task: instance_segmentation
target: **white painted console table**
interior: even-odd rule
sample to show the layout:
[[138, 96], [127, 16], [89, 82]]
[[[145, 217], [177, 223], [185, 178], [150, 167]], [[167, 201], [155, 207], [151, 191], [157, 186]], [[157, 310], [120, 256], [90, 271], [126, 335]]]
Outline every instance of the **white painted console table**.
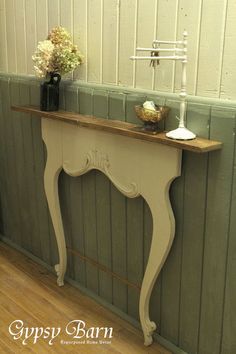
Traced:
[[121, 193], [128, 197], [133, 198], [141, 195], [149, 205], [153, 219], [153, 232], [150, 252], [141, 288], [139, 308], [140, 318], [145, 340], [145, 345], [151, 345], [153, 332], [156, 328], [156, 324], [149, 319], [149, 303], [152, 290], [157, 277], [168, 255], [174, 237], [175, 227], [175, 222], [169, 199], [169, 188], [172, 181], [181, 174], [181, 158], [183, 149], [202, 153], [220, 149], [222, 143], [198, 138], [191, 141], [177, 141], [166, 138], [164, 133], [153, 135], [142, 132], [133, 124], [96, 118], [63, 111], [53, 112], [43, 112], [35, 107], [27, 106], [12, 106], [13, 110], [36, 115], [42, 119], [42, 136], [47, 148], [47, 162], [45, 172], [45, 190], [57, 241], [59, 256], [59, 263], [55, 267], [58, 277], [57, 282], [59, 286], [63, 285], [67, 262], [66, 247], [58, 194], [58, 177], [62, 169], [71, 176], [79, 176], [94, 168], [103, 172], [112, 182]]

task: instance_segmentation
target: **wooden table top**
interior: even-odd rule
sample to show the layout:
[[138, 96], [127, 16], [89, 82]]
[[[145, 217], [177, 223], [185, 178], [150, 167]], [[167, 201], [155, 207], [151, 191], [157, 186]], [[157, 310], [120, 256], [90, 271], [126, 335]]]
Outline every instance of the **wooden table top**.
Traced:
[[194, 152], [201, 153], [222, 149], [222, 142], [210, 140], [197, 137], [196, 139], [187, 141], [179, 140], [174, 140], [166, 137], [165, 132], [161, 132], [156, 134], [149, 133], [142, 130], [141, 127], [134, 124], [122, 121], [99, 118], [61, 110], [51, 112], [41, 111], [38, 107], [32, 106], [17, 106], [15, 105], [11, 107], [13, 111], [28, 113], [43, 118], [57, 120], [82, 127], [109, 132], [113, 134], [116, 134], [146, 141], [168, 145], [177, 148]]

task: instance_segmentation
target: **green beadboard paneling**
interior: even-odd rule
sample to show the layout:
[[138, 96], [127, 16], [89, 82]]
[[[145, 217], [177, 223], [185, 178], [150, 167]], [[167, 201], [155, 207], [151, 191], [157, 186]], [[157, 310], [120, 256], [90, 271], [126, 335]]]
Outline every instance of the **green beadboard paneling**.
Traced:
[[232, 186], [231, 203], [231, 207], [229, 227], [228, 251], [228, 255], [226, 273], [226, 277], [225, 281], [226, 283], [224, 296], [223, 331], [222, 335], [221, 352], [223, 354], [230, 354], [236, 352], [236, 322], [235, 318], [236, 310], [236, 282], [235, 278], [236, 270], [236, 256], [235, 258], [236, 250], [236, 209], [236, 163], [235, 159], [236, 153], [236, 146], [235, 144], [234, 152], [233, 167]]
[[[82, 191], [83, 186], [82, 185], [82, 177], [77, 177], [75, 178], [69, 178], [70, 188], [70, 194], [69, 199], [72, 206], [70, 210], [71, 215], [70, 219], [73, 244], [73, 249], [83, 255], [85, 254], [84, 235], [83, 214]], [[69, 254], [69, 257], [73, 257], [74, 273], [74, 279], [83, 285], [87, 284], [86, 283], [86, 264], [84, 260], [79, 257], [75, 254]]]
[[[172, 249], [154, 287], [151, 299], [150, 316], [157, 324], [160, 335], [189, 353], [233, 354], [236, 350], [235, 332], [236, 324], [236, 313], [235, 298], [236, 290], [235, 267], [235, 207], [236, 203], [235, 130], [235, 107], [229, 102], [214, 101], [190, 97], [187, 108], [187, 126], [201, 136], [223, 141], [224, 145], [222, 151], [199, 155], [189, 152], [183, 154], [182, 176], [173, 182], [170, 193], [173, 209], [176, 219], [176, 234]], [[94, 170], [80, 177], [71, 177], [62, 172], [59, 178], [59, 192], [67, 246], [75, 252], [68, 252], [68, 276], [124, 313], [138, 320], [138, 305], [139, 291], [127, 285], [79, 257], [79, 253], [95, 260], [121, 277], [135, 284], [141, 283], [151, 243], [152, 221], [150, 210], [143, 198], [128, 199], [121, 194], [101, 172]], [[43, 176], [46, 159], [46, 150], [41, 138], [41, 124], [38, 118], [10, 111], [10, 104], [39, 104], [39, 81], [31, 78], [1, 75], [0, 80], [1, 95], [0, 114], [0, 169], [4, 172], [0, 175], [2, 228], [5, 238], [51, 265], [57, 264], [58, 255], [54, 232], [46, 201], [43, 184]], [[161, 129], [174, 129], [178, 124], [179, 102], [175, 96], [151, 93], [139, 90], [126, 90], [109, 86], [66, 82], [61, 84], [60, 107], [68, 110], [108, 118], [140, 123], [135, 117], [133, 105], [142, 103], [146, 98], [160, 104], [167, 104], [171, 109], [168, 119], [160, 124]]]
[[[198, 338], [201, 291], [201, 280], [203, 255], [205, 217], [205, 210], [204, 206], [206, 199], [206, 191], [208, 158], [208, 154], [195, 154], [191, 152], [185, 152], [184, 167], [184, 197], [183, 201], [184, 205], [183, 214], [184, 215], [183, 224], [182, 256], [181, 275], [180, 313], [179, 316], [179, 346], [188, 352], [198, 352]], [[203, 135], [207, 138], [209, 134], [210, 107], [197, 104], [192, 104], [188, 106], [188, 113], [187, 117], [188, 123], [188, 127], [197, 133]], [[193, 193], [194, 189], [198, 193]]]
[[[110, 196], [110, 182], [106, 176], [99, 171], [96, 171], [95, 179], [96, 187], [96, 204], [97, 240], [98, 262], [100, 264], [111, 270], [112, 268], [112, 251], [111, 228], [111, 219]], [[112, 303], [112, 276], [101, 270], [99, 272], [99, 295], [110, 303]]]
[[[19, 202], [22, 207], [19, 210], [22, 224], [22, 243], [27, 246], [28, 239], [31, 238], [31, 251], [36, 256], [42, 258], [40, 232], [40, 225], [38, 216], [37, 193], [37, 181], [36, 183], [37, 175], [34, 168], [35, 164], [34, 155], [34, 146], [35, 142], [33, 138], [32, 129], [33, 121], [28, 119], [25, 115], [20, 113], [18, 116], [14, 114], [14, 136], [16, 156], [16, 166], [19, 184], [18, 190]], [[18, 82], [11, 83], [11, 98], [12, 104], [16, 99], [19, 105], [22, 101], [29, 104], [29, 89], [24, 85], [22, 85]], [[35, 212], [31, 214], [31, 210], [35, 210]], [[24, 146], [26, 141], [28, 146]], [[37, 160], [37, 168], [39, 162]], [[35, 180], [35, 184], [31, 182]]]
[[119, 120], [125, 120], [126, 116], [126, 94], [121, 92], [115, 92], [111, 91], [113, 92], [109, 92], [108, 111], [108, 115], [110, 119]]
[[0, 80], [0, 142], [1, 146], [0, 153], [0, 159], [1, 169], [0, 180], [0, 184], [1, 192], [0, 190], [1, 202], [1, 210], [2, 220], [1, 229], [4, 233], [4, 235], [6, 235], [10, 236], [9, 225], [9, 201], [7, 195], [8, 195], [7, 190], [8, 190], [7, 167], [7, 153], [6, 142], [5, 125], [6, 121], [4, 113], [4, 110], [5, 102], [3, 98], [4, 96], [2, 92], [2, 86], [3, 84]]
[[[10, 85], [8, 80], [1, 80], [1, 89], [3, 105], [4, 132], [5, 136], [6, 160], [5, 166], [6, 172], [6, 192], [8, 204], [8, 227], [7, 227], [9, 234], [7, 235], [13, 242], [20, 243], [22, 234], [21, 226], [20, 211], [18, 195], [18, 191], [16, 181], [16, 156], [14, 136], [13, 129], [13, 117], [12, 113], [10, 109], [11, 99]], [[24, 244], [26, 248], [30, 249], [30, 239], [29, 243]], [[25, 237], [31, 237], [29, 235]]]
[[[96, 171], [92, 170], [82, 177], [83, 183], [82, 197], [83, 199], [83, 215], [84, 233], [85, 255], [86, 256], [98, 262], [98, 253], [97, 230], [97, 222], [96, 199]], [[99, 293], [99, 270], [93, 265], [87, 262], [86, 269], [86, 284], [89, 289], [97, 294]]]
[[[110, 206], [111, 210], [111, 227], [112, 249], [112, 270], [120, 276], [127, 279], [127, 252], [126, 247], [127, 241], [127, 231], [126, 227], [127, 211], [127, 199], [111, 184], [111, 202]], [[127, 291], [128, 293], [127, 285], [122, 283], [114, 277], [113, 282], [113, 304], [121, 310], [126, 313], [127, 311]]]
[[104, 118], [108, 118], [108, 108], [109, 110], [108, 103], [108, 92], [105, 90], [94, 90], [93, 99], [93, 114], [98, 117]]
[[209, 155], [207, 190], [206, 213], [205, 238], [204, 248], [203, 271], [201, 301], [201, 311], [199, 341], [199, 354], [209, 352], [216, 353], [220, 352], [224, 299], [225, 276], [226, 270], [230, 208], [230, 204], [232, 189], [233, 155], [234, 157], [234, 143], [235, 113], [221, 109], [213, 108], [211, 115], [210, 137], [213, 139], [219, 139], [224, 142], [224, 147], [221, 151], [213, 153]]
[[83, 88], [79, 88], [78, 95], [79, 108], [79, 112], [82, 114], [91, 115], [93, 112], [93, 92], [94, 90], [90, 88], [85, 88], [81, 87]]
[[74, 112], [78, 112], [78, 88], [73, 88], [67, 88], [65, 92], [64, 93], [65, 101], [64, 105], [64, 109], [70, 111]]

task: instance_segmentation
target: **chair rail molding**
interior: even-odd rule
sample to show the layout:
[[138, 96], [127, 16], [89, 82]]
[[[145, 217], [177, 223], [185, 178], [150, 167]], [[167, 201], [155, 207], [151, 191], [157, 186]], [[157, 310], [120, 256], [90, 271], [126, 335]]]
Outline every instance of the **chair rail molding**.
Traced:
[[129, 123], [103, 120], [92, 117], [86, 117], [68, 112], [42, 112], [35, 108], [15, 106], [11, 108], [21, 112], [32, 113], [42, 118], [42, 136], [47, 149], [47, 160], [44, 177], [45, 190], [57, 242], [59, 257], [59, 262], [55, 267], [57, 275], [57, 282], [59, 286], [63, 286], [67, 263], [66, 247], [58, 191], [58, 178], [62, 169], [71, 176], [79, 176], [94, 168], [102, 171], [121, 192], [128, 197], [133, 198], [140, 195], [145, 199], [151, 210], [153, 221], [153, 229], [151, 246], [140, 293], [139, 308], [140, 320], [144, 336], [144, 345], [149, 346], [153, 340], [152, 335], [156, 328], [156, 324], [150, 320], [149, 311], [150, 298], [154, 284], [161, 270], [170, 250], [175, 235], [175, 221], [169, 198], [169, 188], [173, 180], [181, 174], [182, 148], [200, 152], [215, 150], [221, 148], [221, 143], [199, 139], [199, 141], [190, 141], [186, 144], [182, 142], [171, 142], [166, 138], [152, 138], [136, 131], [136, 127]]

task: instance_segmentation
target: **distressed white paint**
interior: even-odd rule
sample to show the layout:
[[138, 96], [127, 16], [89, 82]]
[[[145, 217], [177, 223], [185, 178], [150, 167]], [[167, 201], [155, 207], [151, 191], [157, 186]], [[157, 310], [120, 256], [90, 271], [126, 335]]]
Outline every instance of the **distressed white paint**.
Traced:
[[52, 27], [59, 24], [66, 26], [71, 32], [75, 41], [80, 47], [85, 56], [85, 65], [80, 67], [74, 74], [74, 78], [92, 82], [105, 83], [151, 89], [160, 91], [173, 92], [179, 91], [179, 63], [161, 62], [162, 69], [157, 68], [155, 72], [145, 62], [133, 63], [129, 61], [129, 57], [134, 54], [134, 46], [149, 46], [155, 35], [159, 38], [177, 39], [185, 28], [189, 32], [188, 53], [188, 85], [187, 90], [190, 94], [203, 96], [236, 99], [236, 95], [234, 54], [236, 49], [236, 30], [235, 26], [236, 0], [198, 0], [194, 1], [184, 0], [109, 0], [0, 0], [0, 70], [6, 72], [25, 73], [31, 74], [33, 65], [31, 57], [38, 40], [43, 40]]
[[16, 40], [15, 19], [15, 11], [14, 0], [9, 0], [7, 1], [5, 0], [5, 6], [6, 26], [6, 48], [8, 55], [8, 68], [9, 72], [17, 73], [17, 65], [16, 44]]
[[102, 57], [102, 69], [103, 75], [102, 82], [116, 84], [116, 62], [117, 34], [116, 36], [117, 30], [117, 12], [119, 5], [117, 0], [102, 0], [104, 4], [103, 13], [103, 26], [102, 41], [103, 45], [101, 49], [103, 50]]
[[153, 232], [150, 252], [141, 288], [139, 307], [140, 319], [144, 335], [145, 345], [150, 345], [152, 341], [152, 335], [157, 326], [149, 319], [149, 303], [153, 287], [170, 250], [174, 238], [175, 224], [173, 214], [169, 199], [169, 188], [171, 183], [181, 172], [181, 161], [182, 151], [174, 147], [133, 139], [127, 136], [114, 135], [106, 132], [84, 128], [57, 121], [42, 119], [42, 134], [47, 150], [47, 162], [45, 172], [45, 189], [51, 216], [56, 236], [59, 254], [59, 263], [56, 267], [58, 278], [58, 285], [63, 285], [64, 275], [66, 271], [66, 247], [58, 194], [58, 177], [62, 167], [70, 176], [78, 176], [84, 174], [92, 169], [98, 169], [106, 175], [121, 193], [131, 198], [141, 195], [149, 205], [153, 219]]
[[[149, 0], [149, 3], [147, 7], [147, 1], [143, 0], [138, 0], [138, 15], [137, 19], [138, 23], [137, 30], [137, 46], [144, 47], [150, 46], [153, 40], [153, 24], [154, 26], [156, 16], [155, 11], [155, 0]], [[141, 61], [136, 63], [136, 87], [140, 88], [144, 88], [151, 89], [152, 87], [152, 80], [153, 68], [146, 62]], [[146, 16], [143, 16], [145, 12]], [[149, 24], [152, 23], [152, 26]]]
[[[164, 40], [177, 39], [176, 32], [176, 24], [177, 20], [176, 11], [178, 3], [177, 0], [170, 1], [159, 1], [157, 22], [158, 26], [157, 33], [157, 38]], [[157, 67], [156, 72], [156, 76], [155, 89], [158, 90], [168, 92], [172, 92], [173, 88], [174, 72], [174, 62], [166, 61], [161, 62], [161, 68], [159, 71], [159, 66]]]
[[[131, 61], [127, 60], [127, 54], [129, 53], [134, 54], [134, 49], [135, 27], [135, 15], [134, 17], [135, 10], [135, 6], [136, 0], [124, 1], [120, 0], [120, 15], [119, 38], [119, 52], [118, 56], [119, 64], [118, 62], [119, 68], [119, 75], [118, 80], [119, 80], [118, 84], [128, 86], [132, 86], [133, 78], [133, 66], [137, 64], [131, 62]], [[127, 29], [130, 28], [130, 30]]]
[[0, 70], [8, 71], [8, 53], [7, 46], [6, 27], [6, 17], [5, 0], [0, 0], [0, 49], [1, 47], [0, 54]]
[[[225, 15], [225, 0], [209, 0], [207, 1], [203, 1], [201, 23], [200, 44], [199, 53], [198, 70], [197, 95], [203, 96], [220, 97], [219, 78], [221, 74], [222, 54], [224, 39]], [[232, 50], [234, 45], [232, 40]]]
[[[27, 68], [27, 72], [31, 74], [32, 73], [34, 72], [33, 69], [32, 55], [34, 51], [37, 44], [37, 30], [36, 26], [37, 22], [36, 17], [36, 0], [25, 0], [25, 15], [26, 35], [26, 47], [27, 53], [26, 51]], [[21, 55], [19, 52], [16, 56]]]
[[[27, 62], [26, 57], [27, 53], [26, 48], [26, 36], [25, 21], [24, 0], [19, 0], [15, 1], [15, 13], [16, 11], [17, 15], [15, 18], [16, 40], [16, 53], [21, 53], [21, 55], [18, 55], [16, 59], [17, 65], [17, 73], [25, 73], [27, 69]], [[39, 25], [41, 24], [39, 20]], [[43, 28], [43, 26], [40, 27]]]
[[78, 79], [86, 81], [87, 75], [87, 14], [87, 2], [86, 0], [82, 0], [80, 1], [74, 1], [73, 8], [73, 14], [74, 18], [73, 23], [73, 32], [74, 40], [75, 44], [77, 44], [81, 52], [84, 56], [84, 61], [83, 65], [79, 66], [79, 68], [75, 70], [74, 75], [74, 79]]
[[87, 2], [88, 19], [87, 22], [87, 39], [88, 37], [87, 43], [88, 49], [87, 53], [88, 71], [88, 81], [93, 82], [100, 82], [101, 62], [101, 40], [102, 42], [101, 35], [101, 0], [91, 0]]
[[236, 25], [236, 0], [228, 0], [228, 7], [226, 15], [225, 41], [224, 44], [222, 70], [221, 74], [220, 89], [221, 98], [225, 99], [226, 98], [235, 99], [235, 94], [236, 70], [235, 59]]

